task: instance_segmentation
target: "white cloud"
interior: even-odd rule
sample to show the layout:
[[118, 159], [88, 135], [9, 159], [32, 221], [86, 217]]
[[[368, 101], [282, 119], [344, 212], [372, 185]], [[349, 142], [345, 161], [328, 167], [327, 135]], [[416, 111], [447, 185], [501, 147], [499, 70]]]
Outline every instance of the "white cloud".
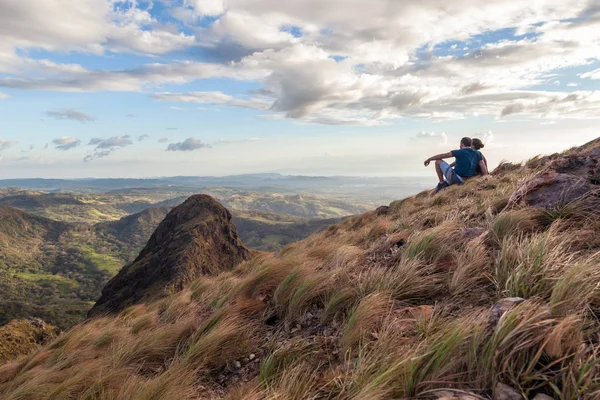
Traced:
[[[172, 32], [160, 26], [147, 9], [142, 8], [137, 0], [126, 0], [119, 2], [112, 0], [87, 0], [83, 1], [61, 0], [35, 0], [35, 7], [31, 2], [15, 0], [0, 1], [0, 53], [5, 52], [9, 57], [16, 48], [40, 48], [52, 51], [68, 51], [73, 50], [97, 53], [101, 53], [107, 50], [116, 51], [133, 51], [160, 54], [195, 44], [195, 39], [179, 32]], [[18, 64], [19, 60], [15, 58], [9, 64]]]
[[55, 139], [52, 141], [55, 145], [55, 148], [59, 150], [66, 151], [74, 148], [79, 146], [82, 142], [80, 140], [74, 137], [69, 137], [65, 136], [60, 138]]
[[600, 79], [600, 69], [596, 69], [596, 70], [580, 74], [581, 78], [588, 79]]
[[51, 110], [45, 113], [48, 116], [57, 119], [64, 119], [73, 120], [81, 122], [85, 122], [94, 121], [95, 119], [89, 115], [85, 113], [71, 109], [64, 109], [60, 110]]
[[191, 137], [181, 142], [173, 143], [169, 144], [166, 150], [169, 151], [191, 151], [203, 148], [211, 147], [200, 140]]
[[0, 93], [0, 100], [9, 98], [10, 96], [8, 94], [1, 92]]
[[223, 0], [184, 0], [185, 4], [191, 6], [194, 11], [199, 15], [204, 16], [216, 16], [222, 14], [225, 10], [225, 6]]
[[[101, 138], [92, 138], [88, 144], [95, 146], [92, 153], [87, 155], [82, 160], [87, 163], [100, 158], [104, 158], [110, 155], [119, 149], [134, 144], [128, 134], [123, 136], [116, 136], [105, 139]], [[137, 138], [138, 141], [141, 141], [149, 136], [144, 134]]]
[[[236, 107], [258, 110], [268, 110], [272, 105], [272, 100], [264, 98], [254, 97], [249, 99], [245, 98], [235, 98], [232, 96], [216, 91], [211, 92], [199, 92], [177, 93], [164, 92], [160, 93], [155, 93], [150, 96], [154, 99], [160, 101], [187, 102], [216, 105], [226, 105]], [[209, 108], [203, 107], [198, 107], [197, 109], [202, 111], [213, 110]], [[175, 110], [183, 110], [182, 108], [174, 106], [169, 107]]]
[[16, 141], [11, 141], [3, 139], [0, 138], [0, 151], [6, 150], [17, 145], [19, 143]]
[[[592, 0], [542, 0], [531, 3], [512, 0], [494, 0], [482, 3], [475, 0], [375, 1], [347, 0], [342, 3], [307, 0], [296, 2], [268, 0], [186, 0], [178, 3], [165, 1], [171, 15], [188, 24], [184, 30], [177, 24], [165, 25], [151, 15], [149, 2], [98, 0], [71, 3], [67, 0], [39, 0], [33, 9], [22, 1], [8, 0], [0, 3], [0, 71], [12, 72], [0, 79], [0, 87], [35, 90], [78, 91], [143, 91], [166, 85], [178, 85], [209, 78], [225, 78], [257, 82], [261, 87], [258, 94], [232, 95], [216, 92], [158, 92], [151, 96], [158, 100], [235, 106], [272, 112], [271, 118], [292, 118], [304, 123], [371, 126], [388, 124], [396, 118], [424, 118], [439, 121], [464, 118], [474, 115], [504, 117], [519, 114], [529, 117], [591, 118], [598, 114], [598, 95], [594, 91], [556, 92], [529, 89], [549, 81], [558, 82], [559, 71], [569, 67], [590, 67], [600, 52], [600, 18], [591, 16]], [[152, 63], [126, 69], [94, 70], [75, 64], [59, 64], [49, 60], [32, 60], [17, 54], [15, 49], [41, 48], [50, 51], [77, 51], [101, 54], [106, 51], [163, 54], [193, 46], [193, 51], [169, 62]], [[517, 34], [528, 34], [527, 38], [475, 36], [507, 28], [516, 28]], [[450, 50], [468, 49], [469, 53], [453, 50], [449, 56], [435, 50], [453, 40]], [[581, 78], [600, 79], [600, 70], [582, 72]], [[205, 62], [185, 60], [201, 53]], [[204, 16], [215, 23], [198, 24], [197, 20]]]
[[96, 149], [108, 149], [120, 147], [123, 147], [134, 144], [133, 143], [129, 136], [125, 135], [126, 136], [115, 136], [96, 143]]
[[217, 91], [212, 92], [201, 92], [179, 93], [168, 93], [170, 92], [154, 93], [151, 97], [154, 99], [163, 101], [186, 102], [191, 102], [211, 104], [223, 104], [231, 101], [233, 97]]

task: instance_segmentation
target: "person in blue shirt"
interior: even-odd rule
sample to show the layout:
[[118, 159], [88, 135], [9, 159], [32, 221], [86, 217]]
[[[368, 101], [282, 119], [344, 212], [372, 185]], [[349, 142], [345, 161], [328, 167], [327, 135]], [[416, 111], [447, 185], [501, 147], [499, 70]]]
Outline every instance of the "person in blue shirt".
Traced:
[[[476, 175], [478, 165], [482, 175], [487, 175], [488, 171], [482, 155], [479, 151], [472, 148], [472, 139], [464, 136], [461, 140], [459, 149], [446, 153], [436, 155], [427, 159], [424, 164], [427, 168], [431, 161], [435, 161], [435, 167], [439, 182], [433, 194], [446, 187], [455, 184], [462, 184], [468, 179]], [[453, 169], [444, 159], [455, 157], [455, 166]]]

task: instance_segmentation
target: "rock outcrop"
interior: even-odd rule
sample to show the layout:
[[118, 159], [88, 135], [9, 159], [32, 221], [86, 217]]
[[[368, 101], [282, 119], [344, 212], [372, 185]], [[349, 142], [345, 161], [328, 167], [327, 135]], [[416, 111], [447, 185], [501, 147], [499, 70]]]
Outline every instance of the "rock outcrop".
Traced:
[[134, 262], [124, 267], [104, 288], [100, 298], [87, 315], [92, 316], [117, 312], [140, 301], [163, 296], [174, 290], [179, 291], [189, 282], [202, 274], [216, 274], [231, 269], [251, 256], [251, 251], [240, 241], [235, 227], [231, 221], [232, 216], [229, 211], [208, 195], [194, 195], [179, 206], [173, 209], [160, 224], [144, 248]]
[[[572, 203], [590, 197], [596, 198], [600, 187], [600, 138], [581, 147], [570, 150], [561, 155], [556, 154], [535, 160], [535, 165], [541, 168], [538, 174], [525, 182], [510, 196], [507, 209], [522, 201], [529, 205], [546, 209], [552, 209], [562, 205]], [[594, 201], [594, 209], [600, 209], [600, 202]]]
[[0, 327], [0, 364], [2, 363], [30, 353], [42, 345], [57, 337], [60, 331], [58, 328], [46, 323], [40, 319], [35, 318], [20, 320], [14, 320], [7, 324]]

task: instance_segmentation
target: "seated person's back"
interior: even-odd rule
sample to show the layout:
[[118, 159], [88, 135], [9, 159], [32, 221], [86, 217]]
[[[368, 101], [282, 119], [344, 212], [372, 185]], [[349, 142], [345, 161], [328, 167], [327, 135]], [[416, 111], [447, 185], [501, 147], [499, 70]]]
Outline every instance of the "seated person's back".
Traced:
[[482, 156], [480, 152], [476, 150], [471, 148], [466, 147], [461, 149], [451, 151], [452, 155], [456, 160], [456, 164], [454, 169], [457, 175], [461, 177], [466, 178], [471, 177], [476, 175], [476, 170], [478, 163], [482, 160]]

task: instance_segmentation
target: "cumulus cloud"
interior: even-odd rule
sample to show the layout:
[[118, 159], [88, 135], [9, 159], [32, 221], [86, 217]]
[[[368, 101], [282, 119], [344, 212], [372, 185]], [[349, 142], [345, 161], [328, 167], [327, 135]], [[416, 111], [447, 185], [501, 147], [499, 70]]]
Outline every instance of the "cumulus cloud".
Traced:
[[470, 136], [473, 138], [478, 138], [483, 142], [486, 147], [486, 148], [494, 142], [494, 135], [493, 131], [489, 130], [478, 132]]
[[156, 54], [162, 54], [195, 44], [194, 37], [180, 32], [176, 32], [161, 25], [150, 13], [151, 2], [143, 4], [135, 0], [126, 0], [118, 2], [111, 0], [90, 0], [73, 2], [69, 0], [40, 0], [35, 2], [35, 8], [29, 2], [9, 1], [0, 1], [0, 52], [5, 51], [5, 66], [0, 60], [0, 72], [10, 71], [24, 62], [16, 54], [15, 49], [38, 48], [50, 51], [79, 51], [99, 54], [107, 51], [120, 52], [129, 51]]
[[9, 98], [10, 96], [8, 94], [1, 92], [0, 93], [0, 100]]
[[182, 142], [172, 143], [167, 146], [167, 151], [191, 151], [203, 148], [211, 147], [210, 146], [197, 139], [190, 137]]
[[[85, 162], [90, 162], [96, 159], [103, 158], [108, 156], [121, 148], [134, 144], [129, 135], [125, 135], [123, 136], [114, 136], [106, 139], [102, 138], [92, 138], [88, 144], [95, 146], [92, 153], [85, 156], [83, 160]], [[149, 135], [142, 135], [136, 139], [140, 141]]]
[[581, 78], [588, 79], [600, 79], [600, 69], [598, 69], [584, 73], [580, 74]]
[[96, 159], [106, 157], [111, 154], [114, 150], [110, 149], [109, 150], [95, 151], [93, 154], [87, 155], [83, 158], [84, 163], [85, 162], [90, 162]]
[[105, 139], [99, 142], [95, 143], [97, 149], [108, 149], [128, 146], [133, 144], [133, 143], [128, 135], [123, 136], [116, 136]]
[[165, 143], [169, 142], [169, 138], [165, 137], [161, 138], [160, 138], [156, 141], [159, 143]]
[[184, 3], [192, 8], [198, 14], [202, 16], [216, 16], [225, 12], [225, 6], [223, 0], [185, 0]]
[[0, 138], [0, 151], [6, 150], [17, 145], [19, 143], [16, 141], [11, 141], [3, 139]]
[[[589, 1], [540, 0], [534, 4], [512, 0], [498, 0], [482, 3], [475, 0], [371, 1], [347, 0], [344, 4], [314, 0], [291, 2], [271, 0], [200, 0], [164, 1], [170, 15], [183, 23], [169, 23], [153, 15], [150, 2], [93, 0], [71, 4], [65, 0], [41, 0], [35, 9], [14, 1], [0, 3], [0, 72], [10, 72], [0, 78], [0, 87], [36, 90], [77, 91], [143, 91], [167, 85], [179, 85], [210, 78], [225, 78], [255, 82], [261, 89], [249, 97], [218, 92], [158, 93], [152, 95], [156, 100], [226, 105], [266, 111], [274, 118], [285, 117], [308, 123], [372, 126], [386, 124], [401, 118], [424, 118], [438, 120], [465, 118], [474, 114], [504, 117], [520, 114], [541, 118], [552, 115], [562, 118], [590, 118], [598, 114], [600, 104], [594, 92], [582, 93], [577, 99], [561, 101], [572, 94], [530, 89], [551, 81], [563, 81], [559, 74], [571, 67], [592, 69], [600, 51], [600, 19]], [[16, 53], [16, 49], [41, 48], [48, 51], [123, 52], [163, 54], [182, 49], [175, 61], [108, 70], [92, 70], [79, 65], [29, 59]], [[600, 70], [582, 72], [582, 79], [600, 79]]]
[[143, 134], [139, 136], [135, 139], [140, 142], [150, 137], [148, 134]]
[[79, 146], [81, 144], [80, 140], [74, 137], [69, 137], [65, 136], [60, 138], [55, 139], [52, 141], [55, 146], [55, 148], [59, 150], [66, 151], [74, 148]]
[[71, 109], [63, 109], [61, 110], [51, 110], [46, 112], [47, 116], [57, 119], [65, 119], [77, 121], [82, 122], [88, 122], [96, 120], [89, 115], [83, 112], [78, 111]]

